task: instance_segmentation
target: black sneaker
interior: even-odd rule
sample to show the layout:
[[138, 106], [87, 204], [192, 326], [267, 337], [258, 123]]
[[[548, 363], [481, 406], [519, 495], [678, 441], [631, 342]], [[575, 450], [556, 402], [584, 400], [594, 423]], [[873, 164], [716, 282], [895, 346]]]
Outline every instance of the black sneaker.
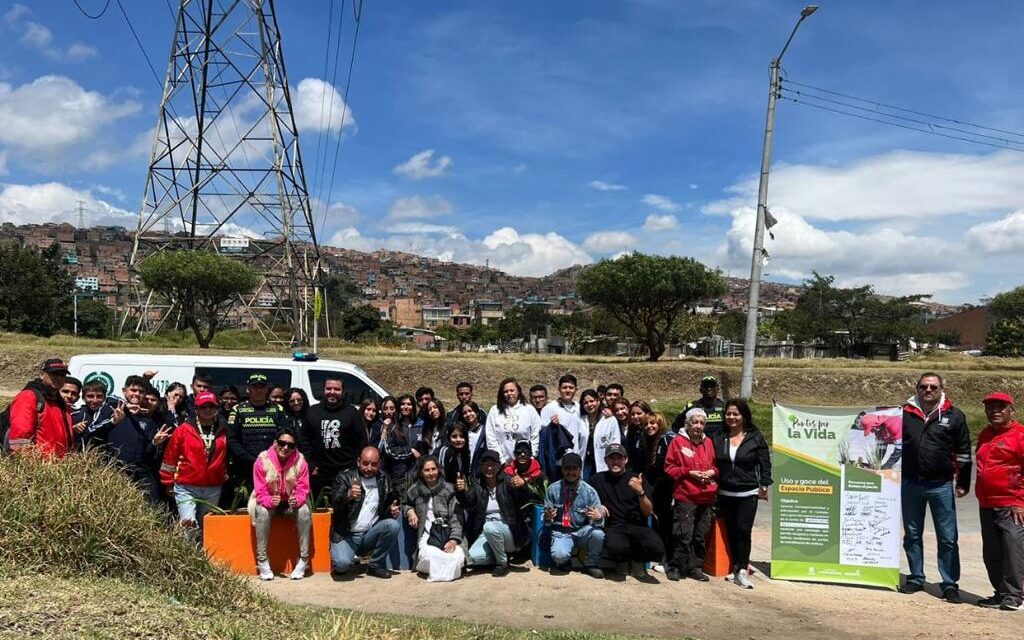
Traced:
[[922, 584], [914, 582], [905, 582], [902, 586], [898, 587], [898, 592], [905, 594], [913, 594], [922, 591], [924, 588]]
[[984, 608], [989, 608], [996, 609], [1000, 608], [1004, 598], [1000, 595], [994, 595], [987, 598], [982, 598], [977, 601], [977, 605]]
[[957, 588], [948, 588], [943, 591], [943, 599], [951, 604], [960, 604], [963, 602], [959, 591]]
[[506, 565], [496, 565], [492, 571], [492, 577], [503, 577], [509, 574], [509, 567]]
[[550, 571], [557, 574], [568, 574], [571, 569], [571, 563], [565, 563], [563, 564], [555, 564], [551, 566]]
[[1016, 601], [1009, 598], [1005, 598], [1002, 602], [999, 609], [1006, 611], [1017, 611], [1021, 609], [1022, 605], [1020, 601]]
[[590, 576], [596, 579], [604, 579], [605, 576], [603, 570], [597, 567], [589, 567], [584, 569], [585, 573]]
[[676, 568], [670, 567], [666, 571], [666, 576], [668, 580], [673, 581], [679, 581], [681, 578], [681, 574]]
[[389, 579], [392, 577], [390, 572], [385, 568], [371, 566], [367, 568], [366, 574], [373, 577], [384, 579]]
[[688, 574], [688, 578], [702, 582], [708, 582], [710, 579], [708, 575], [704, 573], [701, 569], [695, 569]]

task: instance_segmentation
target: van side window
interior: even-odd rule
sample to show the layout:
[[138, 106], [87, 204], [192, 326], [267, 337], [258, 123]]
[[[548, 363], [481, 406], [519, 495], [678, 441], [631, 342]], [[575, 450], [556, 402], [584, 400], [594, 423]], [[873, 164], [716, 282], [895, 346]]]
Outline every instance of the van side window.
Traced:
[[[267, 375], [271, 386], [279, 385], [287, 389], [293, 386], [292, 381], [292, 372], [288, 369], [261, 368], [257, 369], [245, 367], [205, 367], [197, 366], [195, 370], [197, 374], [206, 374], [212, 377], [214, 391], [218, 393], [224, 388], [231, 385], [235, 386], [243, 396], [246, 395], [246, 387], [248, 376], [252, 373], [258, 371]], [[191, 381], [185, 381], [186, 385]]]
[[322, 402], [324, 381], [329, 377], [340, 377], [343, 381], [345, 393], [345, 403], [357, 405], [367, 398], [372, 398], [379, 401], [380, 399], [377, 393], [360, 378], [349, 373], [333, 371], [310, 369], [308, 373], [310, 388], [314, 397], [317, 402]]

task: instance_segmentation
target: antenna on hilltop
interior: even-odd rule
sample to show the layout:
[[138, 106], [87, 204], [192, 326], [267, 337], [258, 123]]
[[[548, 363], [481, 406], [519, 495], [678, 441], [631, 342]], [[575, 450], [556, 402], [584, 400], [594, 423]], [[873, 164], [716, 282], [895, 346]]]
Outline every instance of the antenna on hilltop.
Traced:
[[[129, 266], [133, 274], [120, 326], [120, 334], [157, 331], [176, 310], [146, 290], [133, 272], [144, 258], [159, 252], [187, 249], [217, 251], [249, 264], [263, 276], [257, 289], [240, 299], [231, 313], [249, 318], [268, 342], [304, 343], [309, 333], [305, 325], [313, 316], [309, 292], [318, 280], [320, 258], [273, 0], [184, 0], [180, 1], [146, 183]], [[281, 325], [290, 327], [291, 336], [279, 334]]]

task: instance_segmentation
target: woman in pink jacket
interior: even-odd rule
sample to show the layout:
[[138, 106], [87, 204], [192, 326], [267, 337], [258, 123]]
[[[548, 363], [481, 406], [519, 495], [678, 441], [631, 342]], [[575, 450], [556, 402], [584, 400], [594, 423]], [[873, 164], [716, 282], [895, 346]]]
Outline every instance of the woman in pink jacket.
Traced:
[[297, 449], [298, 436], [291, 426], [280, 429], [272, 446], [258, 456], [253, 469], [253, 490], [247, 507], [256, 533], [256, 547], [257, 569], [261, 580], [274, 580], [274, 574], [269, 564], [267, 550], [273, 515], [283, 515], [295, 519], [299, 541], [299, 559], [289, 577], [294, 580], [303, 579], [308, 567], [312, 518], [308, 501], [310, 490], [308, 466], [304, 457]]
[[703, 582], [710, 580], [702, 570], [706, 553], [706, 538], [713, 522], [713, 510], [717, 489], [717, 473], [714, 448], [710, 440], [704, 433], [707, 416], [702, 408], [692, 408], [685, 415], [685, 431], [671, 441], [665, 460], [665, 473], [674, 480], [673, 535], [674, 543], [666, 574], [670, 580], [679, 580], [682, 575]]

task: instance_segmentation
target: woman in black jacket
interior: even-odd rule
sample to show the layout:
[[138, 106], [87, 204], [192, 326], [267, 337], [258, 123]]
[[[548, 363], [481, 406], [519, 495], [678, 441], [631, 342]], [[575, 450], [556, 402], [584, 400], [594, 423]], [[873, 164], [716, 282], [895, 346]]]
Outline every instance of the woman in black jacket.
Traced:
[[530, 537], [528, 522], [523, 512], [530, 500], [530, 491], [526, 485], [514, 489], [507, 475], [500, 468], [500, 455], [493, 451], [485, 451], [481, 457], [480, 473], [477, 481], [468, 485], [461, 477], [456, 484], [456, 497], [465, 511], [465, 540], [472, 542], [469, 551], [469, 563], [475, 566], [493, 565], [492, 575], [496, 577], [508, 575], [508, 556], [529, 543]]
[[724, 412], [725, 429], [717, 434], [714, 440], [716, 463], [719, 472], [718, 485], [718, 508], [726, 528], [727, 539], [733, 563], [733, 582], [742, 588], [753, 589], [748, 573], [751, 544], [751, 534], [759, 500], [767, 500], [767, 487], [772, 484], [769, 448], [762, 434], [753, 422], [749, 406], [743, 399], [733, 399], [726, 402]]

